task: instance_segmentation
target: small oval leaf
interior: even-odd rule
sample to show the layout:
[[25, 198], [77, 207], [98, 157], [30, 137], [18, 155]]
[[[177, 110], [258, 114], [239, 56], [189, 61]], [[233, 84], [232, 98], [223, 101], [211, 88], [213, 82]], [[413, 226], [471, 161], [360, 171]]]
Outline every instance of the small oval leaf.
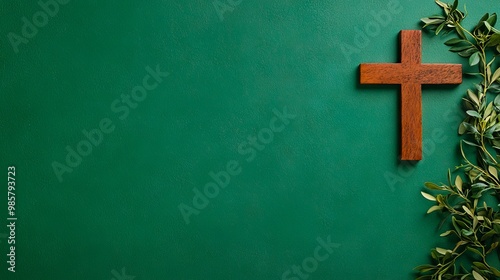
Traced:
[[480, 56], [479, 52], [476, 52], [474, 53], [470, 56], [469, 61], [470, 66], [474, 66], [478, 64], [480, 60]]
[[431, 213], [435, 211], [440, 210], [444, 207], [442, 206], [435, 205], [431, 207], [430, 207], [427, 212], [427, 214]]
[[439, 254], [444, 255], [449, 251], [443, 248], [436, 247], [436, 250]]
[[421, 192], [422, 196], [428, 200], [432, 201], [436, 201], [436, 198], [433, 196], [429, 194], [422, 191]]
[[473, 110], [467, 110], [466, 113], [470, 116], [475, 117], [479, 119], [483, 118], [482, 117], [477, 111]]
[[462, 207], [465, 212], [470, 216], [472, 217], [474, 216], [470, 209], [468, 208], [464, 205]]
[[455, 180], [455, 185], [460, 191], [461, 192], [462, 192], [462, 188], [463, 182], [461, 177], [459, 176], [457, 176]]
[[497, 169], [493, 166], [489, 166], [488, 169], [489, 173], [492, 175], [498, 180], [498, 173]]
[[473, 276], [475, 280], [485, 280], [479, 273], [473, 270], [472, 273]]

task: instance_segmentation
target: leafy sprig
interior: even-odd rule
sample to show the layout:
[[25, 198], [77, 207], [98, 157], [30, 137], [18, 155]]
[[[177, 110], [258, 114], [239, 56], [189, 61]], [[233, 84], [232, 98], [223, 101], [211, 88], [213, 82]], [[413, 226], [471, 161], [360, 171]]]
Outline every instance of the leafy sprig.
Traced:
[[496, 68], [495, 59], [500, 53], [500, 31], [494, 27], [498, 19], [496, 14], [485, 14], [471, 30], [464, 28], [462, 22], [467, 16], [467, 11], [463, 12], [458, 9], [459, 4], [458, 0], [451, 4], [436, 0], [436, 4], [442, 9], [442, 14], [421, 19], [425, 27], [436, 33], [454, 34], [455, 37], [445, 42], [451, 51], [468, 60], [470, 66], [476, 68], [478, 72], [469, 74], [479, 77], [480, 81], [472, 89], [468, 89], [463, 99], [466, 117], [460, 125], [458, 131], [463, 137], [460, 142], [460, 150], [464, 161], [454, 171], [459, 174], [452, 179], [452, 173], [448, 171], [448, 184], [425, 183], [425, 187], [431, 192], [422, 192], [423, 196], [436, 204], [428, 209], [427, 213], [438, 211], [446, 215], [442, 224], [447, 223], [449, 229], [440, 235], [455, 244], [449, 248], [432, 248], [431, 253], [432, 263], [421, 265], [416, 268], [419, 272], [418, 280], [451, 279], [500, 279], [500, 270], [492, 265], [496, 259], [496, 264], [500, 259], [499, 245], [500, 241], [500, 181], [499, 177], [500, 161], [500, 68]]

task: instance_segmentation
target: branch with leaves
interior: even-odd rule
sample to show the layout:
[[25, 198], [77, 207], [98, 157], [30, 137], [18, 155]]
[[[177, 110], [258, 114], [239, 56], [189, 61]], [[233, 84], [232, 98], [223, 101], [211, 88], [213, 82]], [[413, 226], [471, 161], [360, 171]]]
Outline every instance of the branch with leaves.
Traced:
[[485, 14], [471, 30], [464, 28], [462, 22], [468, 14], [458, 9], [458, 0], [451, 4], [435, 1], [442, 10], [442, 14], [421, 19], [425, 27], [436, 33], [454, 34], [454, 38], [448, 40], [444, 43], [451, 48], [449, 50], [468, 60], [470, 66], [478, 70], [474, 73], [467, 73], [479, 78], [478, 84], [466, 92], [463, 101], [466, 117], [460, 125], [458, 131], [463, 136], [459, 146], [464, 161], [453, 170], [456, 175], [452, 179], [452, 172], [448, 171], [448, 184], [425, 183], [425, 187], [431, 191], [421, 193], [425, 198], [435, 203], [426, 213], [441, 212], [445, 217], [441, 225], [447, 225], [448, 229], [440, 235], [453, 245], [448, 248], [432, 248], [431, 253], [432, 262], [415, 268], [419, 273], [418, 280], [451, 279], [473, 279], [477, 280], [490, 279], [500, 279], [500, 268], [493, 266], [500, 262], [500, 251], [498, 247], [500, 240], [500, 181], [498, 173], [500, 166], [500, 68], [496, 67], [495, 60], [500, 53], [500, 31], [494, 27], [498, 19], [496, 14]]

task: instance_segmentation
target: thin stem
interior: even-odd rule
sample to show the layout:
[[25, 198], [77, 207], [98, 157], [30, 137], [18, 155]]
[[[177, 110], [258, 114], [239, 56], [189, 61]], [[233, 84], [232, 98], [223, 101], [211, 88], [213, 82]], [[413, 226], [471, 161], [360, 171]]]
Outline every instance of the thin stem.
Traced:
[[463, 32], [467, 34], [475, 40], [477, 44], [477, 40], [473, 34], [463, 27], [462, 26], [460, 23], [461, 22], [455, 21], [454, 20], [454, 24], [460, 28]]

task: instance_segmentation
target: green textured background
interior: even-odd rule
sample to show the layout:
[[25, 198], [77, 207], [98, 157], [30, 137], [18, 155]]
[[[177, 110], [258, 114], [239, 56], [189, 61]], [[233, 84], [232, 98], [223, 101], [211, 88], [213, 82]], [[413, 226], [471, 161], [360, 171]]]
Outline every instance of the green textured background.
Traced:
[[[396, 1], [403, 9], [369, 38], [366, 45], [356, 45], [354, 35], [375, 20], [370, 12], [381, 13], [391, 1], [235, 1], [219, 0], [232, 8], [219, 17], [212, 1], [153, 0], [149, 1], [69, 1], [16, 53], [8, 40], [9, 31], [21, 35], [22, 17], [30, 18], [41, 9], [36, 1], [1, 1], [0, 9], [0, 175], [0, 245], [0, 279], [125, 279], [121, 268], [136, 279], [282, 279], [284, 272], [313, 254], [319, 237], [340, 244], [308, 277], [312, 279], [413, 279], [412, 268], [427, 261], [430, 248], [439, 244], [437, 217], [424, 215], [429, 205], [419, 194], [424, 181], [444, 181], [447, 169], [458, 164], [456, 128], [460, 120], [460, 97], [472, 81], [467, 79], [462, 86], [425, 86], [423, 96], [425, 159], [416, 165], [399, 162], [399, 102], [397, 86], [358, 86], [358, 69], [360, 62], [396, 62], [398, 58], [398, 34], [400, 29], [419, 29], [419, 18], [440, 12], [433, 1]], [[211, 179], [208, 172], [223, 170], [230, 159], [238, 161], [242, 171], [186, 225], [178, 207], [180, 203], [192, 204], [193, 188], [202, 189]], [[52, 162], [65, 162], [66, 146], [75, 147], [84, 137], [81, 131], [95, 129], [103, 118], [111, 119], [116, 128], [60, 182], [53, 171]], [[171, 73], [123, 120], [110, 107], [113, 101], [142, 83], [148, 65]], [[285, 108], [297, 117], [249, 162], [237, 147], [269, 125], [274, 110]], [[7, 272], [7, 166], [16, 166], [17, 200], [16, 273]], [[423, 33], [423, 62], [463, 62], [441, 43], [445, 40]], [[470, 24], [486, 11], [495, 11], [494, 1], [469, 1]], [[356, 47], [355, 53], [346, 55], [340, 46]], [[398, 176], [392, 184], [386, 176]]]

